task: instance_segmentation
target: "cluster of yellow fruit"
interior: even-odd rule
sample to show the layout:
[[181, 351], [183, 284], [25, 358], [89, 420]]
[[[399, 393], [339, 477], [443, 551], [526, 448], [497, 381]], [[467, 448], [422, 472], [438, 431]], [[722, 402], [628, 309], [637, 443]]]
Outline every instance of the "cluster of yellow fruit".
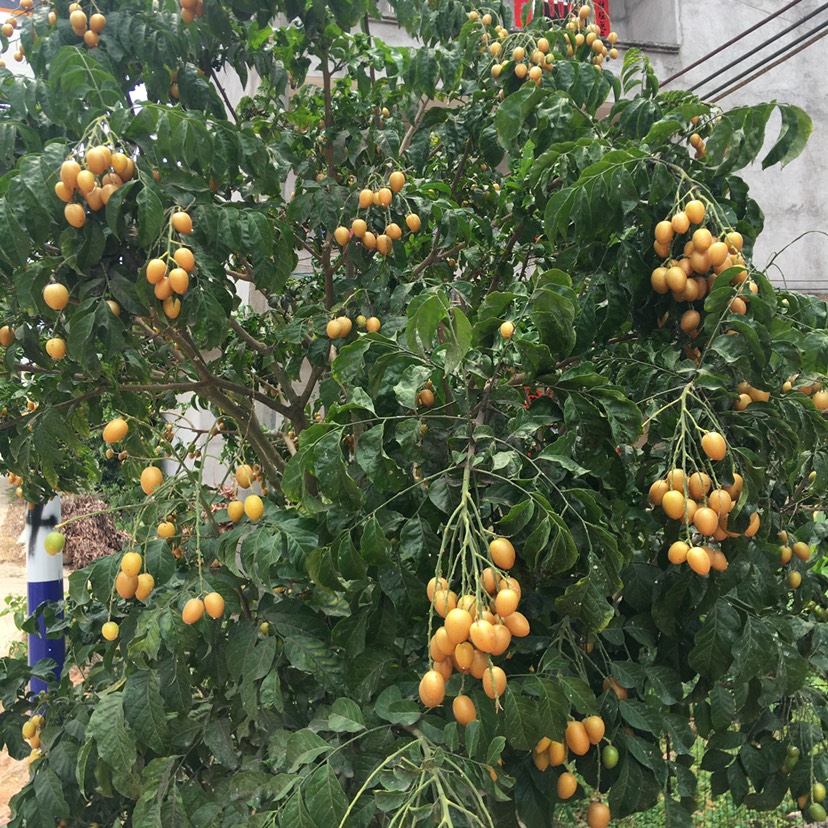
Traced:
[[203, 599], [199, 597], [191, 598], [186, 602], [182, 611], [182, 619], [184, 623], [190, 625], [195, 623], [202, 618], [205, 610], [210, 617], [216, 620], [220, 619], [224, 613], [225, 607], [225, 602], [222, 596], [216, 592], [211, 592], [205, 595]]
[[141, 571], [143, 564], [143, 557], [138, 552], [126, 552], [123, 557], [121, 563], [121, 570], [116, 577], [114, 587], [120, 597], [127, 600], [135, 597], [142, 601], [146, 600], [154, 589], [155, 584], [153, 576], [149, 573]]
[[[116, 578], [114, 588], [120, 597], [127, 600], [135, 597], [143, 602], [153, 593], [155, 583], [151, 573], [141, 572], [143, 565], [143, 557], [138, 552], [126, 552], [121, 561], [121, 569]], [[182, 611], [182, 620], [187, 624], [192, 624], [199, 620], [206, 610], [209, 616], [217, 620], [224, 614], [225, 602], [218, 592], [210, 592], [202, 598], [192, 598], [187, 601]], [[102, 635], [108, 641], [114, 641], [119, 635], [119, 625], [111, 620], [102, 625]]]
[[550, 46], [549, 41], [545, 38], [540, 38], [536, 41], [528, 42], [529, 54], [527, 60], [527, 48], [522, 45], [515, 46], [509, 56], [504, 56], [504, 45], [499, 41], [495, 41], [488, 47], [490, 53], [495, 60], [491, 68], [491, 74], [494, 79], [498, 79], [509, 68], [511, 59], [514, 75], [520, 79], [533, 82], [538, 86], [542, 83], [543, 70], [551, 71], [554, 65], [554, 56], [549, 52]]
[[616, 48], [619, 39], [617, 33], [613, 31], [609, 32], [605, 44], [600, 36], [601, 32], [600, 27], [594, 23], [586, 23], [592, 15], [592, 9], [588, 4], [584, 4], [578, 9], [573, 9], [566, 26], [568, 43], [567, 50], [567, 56], [572, 57], [576, 54], [577, 50], [585, 46], [591, 50], [593, 54], [591, 59], [594, 65], [601, 66], [605, 60], [618, 58], [618, 52]]
[[[581, 721], [572, 720], [568, 723], [562, 743], [547, 737], [542, 738], [533, 749], [533, 761], [537, 769], [543, 772], [549, 768], [562, 766], [566, 762], [568, 751], [578, 756], [585, 756], [592, 746], [600, 745], [606, 731], [604, 720], [599, 716], [591, 716]], [[558, 794], [561, 799], [569, 799], [574, 793], [578, 783], [572, 774], [563, 774], [558, 781]]]
[[[145, 273], [148, 283], [154, 286], [154, 293], [157, 299], [162, 302], [162, 309], [166, 317], [173, 320], [179, 316], [182, 308], [181, 301], [173, 294], [184, 295], [188, 289], [190, 282], [190, 274], [195, 268], [195, 258], [191, 249], [180, 245], [170, 256], [169, 250], [160, 257], [148, 260]], [[171, 229], [184, 237], [193, 233], [193, 223], [189, 213], [177, 209], [170, 217]], [[167, 259], [176, 265], [168, 271]]]
[[[718, 275], [733, 267], [741, 268], [731, 279], [732, 284], [747, 285], [748, 292], [758, 294], [758, 285], [749, 279], [745, 261], [741, 254], [744, 238], [736, 231], [727, 232], [721, 237], [714, 237], [708, 228], [701, 226], [705, 221], [706, 207], [700, 200], [692, 200], [670, 219], [659, 222], [655, 228], [654, 250], [661, 259], [669, 259], [675, 239], [688, 233], [693, 225], [698, 225], [684, 245], [682, 258], [672, 259], [651, 272], [651, 287], [659, 294], [671, 293], [676, 302], [694, 302], [702, 299], [711, 290]], [[693, 338], [697, 335], [700, 316], [696, 310], [689, 310], [681, 318], [681, 329]], [[749, 297], [743, 286], [729, 304], [731, 312], [742, 315], [746, 314]]]
[[[249, 494], [243, 502], [237, 499], [232, 500], [227, 506], [227, 512], [230, 519], [235, 523], [239, 522], [245, 515], [252, 521], [258, 521], [264, 513], [264, 504], [262, 498], [255, 494]], [[244, 464], [237, 467], [235, 473], [235, 482], [241, 489], [249, 489], [258, 481], [261, 485], [263, 494], [267, 493], [258, 463], [253, 466]]]
[[32, 749], [29, 758], [30, 763], [42, 755], [40, 734], [42, 730], [44, 722], [44, 717], [39, 714], [35, 714], [28, 719], [22, 726], [21, 731], [24, 739]]
[[768, 402], [770, 399], [770, 392], [763, 391], [752, 386], [744, 380], [738, 384], [737, 389], [738, 396], [734, 404], [734, 408], [738, 411], [742, 411], [746, 408], [753, 402]]
[[204, 16], [204, 0], [179, 0], [181, 9], [180, 12], [181, 19], [188, 24], [194, 22], [195, 18]]
[[[796, 377], [792, 377], [783, 384], [782, 391], [786, 393], [795, 390], [806, 395], [811, 397], [816, 408], [821, 411], [828, 410], [828, 391], [823, 390], [822, 383], [816, 383], [809, 385], [795, 386]], [[0, 330], [0, 335], [2, 335], [2, 330]], [[3, 340], [0, 340], [1, 345]]]
[[[497, 700], [505, 693], [507, 678], [504, 669], [492, 664], [492, 656], [504, 655], [514, 637], [524, 637], [530, 633], [529, 621], [518, 609], [522, 595], [520, 585], [516, 579], [503, 574], [514, 565], [517, 553], [508, 538], [496, 538], [489, 544], [489, 551], [494, 567], [487, 567], [482, 573], [476, 591], [490, 602], [486, 605], [470, 592], [458, 597], [443, 577], [434, 577], [428, 582], [426, 592], [434, 610], [445, 622], [432, 636], [429, 649], [433, 667], [422, 677], [419, 687], [420, 700], [428, 707], [433, 708], [443, 703], [445, 696], [445, 683], [455, 669], [482, 681], [483, 690], [489, 698]], [[453, 712], [458, 722], [464, 726], [477, 717], [474, 705], [469, 696], [458, 696], [453, 702]]]
[[[330, 339], [335, 340], [345, 338], [351, 333], [353, 326], [351, 319], [344, 314], [331, 320], [327, 323], [326, 330], [327, 335]], [[357, 327], [365, 330], [370, 333], [377, 332], [381, 329], [381, 323], [380, 319], [374, 316], [367, 318], [363, 315], [358, 315], [356, 318]]]
[[93, 13], [89, 19], [79, 3], [75, 2], [69, 5], [70, 18], [69, 18], [72, 29], [77, 36], [83, 38], [85, 44], [90, 48], [98, 47], [100, 34], [106, 26], [106, 19], [104, 15], [99, 13]]
[[[351, 240], [352, 236], [358, 239], [366, 250], [377, 250], [382, 256], [388, 256], [393, 251], [393, 242], [402, 239], [403, 229], [395, 222], [386, 222], [384, 230], [378, 234], [369, 229], [367, 221], [363, 218], [358, 217], [352, 221], [350, 229], [342, 224], [334, 230], [334, 237], [340, 248], [345, 248]], [[375, 191], [367, 188], [362, 189], [359, 194], [359, 209], [368, 211], [372, 207], [377, 206], [385, 209], [386, 218], [390, 218], [389, 211], [394, 195], [401, 192], [406, 182], [405, 175], [397, 170], [389, 176], [388, 185]], [[417, 213], [409, 213], [404, 221], [411, 232], [418, 232], [421, 228], [421, 219]]]
[[[811, 547], [806, 543], [802, 541], [798, 541], [786, 531], [783, 530], [778, 533], [778, 538], [780, 542], [780, 562], [782, 566], [787, 566], [791, 561], [794, 556], [805, 564], [810, 560], [812, 553]], [[790, 570], [787, 576], [787, 583], [793, 589], [798, 589], [802, 581], [802, 576], [800, 572], [796, 570]]]
[[[598, 746], [605, 736], [605, 724], [601, 716], [590, 716], [582, 721], [572, 720], [566, 727], [564, 742], [558, 742], [546, 737], [542, 738], [533, 749], [533, 761], [537, 769], [542, 772], [551, 767], [556, 768], [564, 765], [569, 751], [578, 756], [585, 756], [592, 746]], [[603, 803], [595, 801], [590, 804], [587, 813], [587, 825], [591, 828], [606, 828], [610, 820], [610, 809]], [[578, 781], [574, 774], [565, 769], [557, 778], [557, 795], [560, 800], [569, 800], [578, 789]], [[612, 768], [618, 763], [618, 751], [608, 745], [603, 760], [605, 767]]]
[[79, 229], [85, 225], [87, 217], [85, 208], [81, 202], [75, 200], [78, 195], [92, 211], [100, 211], [109, 201], [113, 193], [121, 186], [135, 176], [135, 164], [132, 158], [119, 151], [112, 151], [107, 145], [97, 145], [89, 148], [85, 153], [83, 166], [72, 157], [64, 161], [60, 168], [60, 179], [55, 185], [55, 192], [59, 199], [66, 203], [64, 214], [67, 221], [71, 226]]
[[[687, 476], [684, 470], [676, 468], [670, 471], [665, 479], [656, 480], [650, 488], [649, 497], [654, 506], [660, 506], [670, 519], [679, 520], [690, 529], [691, 524], [701, 536], [710, 537], [719, 542], [740, 536], [728, 529], [728, 516], [738, 501], [743, 487], [743, 478], [738, 473], [734, 473], [734, 481], [730, 486], [713, 488], [713, 479], [703, 471], [697, 471]], [[687, 563], [695, 573], [705, 575], [711, 571], [724, 571], [728, 566], [727, 558], [721, 550], [711, 546], [675, 541], [667, 552], [670, 562], [677, 565]], [[702, 439], [701, 447], [707, 457], [715, 463], [726, 457], [727, 447], [724, 437], [717, 432], [706, 432]], [[749, 525], [743, 535], [748, 538], [753, 537], [759, 529], [760, 519], [758, 512], [751, 515]]]

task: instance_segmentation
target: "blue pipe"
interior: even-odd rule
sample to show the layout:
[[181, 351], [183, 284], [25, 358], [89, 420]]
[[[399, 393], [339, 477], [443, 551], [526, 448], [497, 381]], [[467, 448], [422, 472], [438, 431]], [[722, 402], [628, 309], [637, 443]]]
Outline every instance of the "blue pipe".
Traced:
[[[28, 612], [31, 617], [44, 602], [60, 602], [64, 599], [63, 584], [63, 554], [51, 555], [45, 550], [45, 537], [61, 522], [61, 499], [57, 496], [46, 504], [40, 504], [28, 510], [26, 524], [28, 603]], [[31, 667], [43, 659], [51, 659], [56, 662], [55, 675], [59, 680], [65, 661], [65, 638], [46, 638], [45, 622], [42, 616], [38, 621], [39, 632], [28, 634], [28, 662]], [[48, 689], [47, 683], [40, 679], [32, 678], [29, 692], [34, 696]]]

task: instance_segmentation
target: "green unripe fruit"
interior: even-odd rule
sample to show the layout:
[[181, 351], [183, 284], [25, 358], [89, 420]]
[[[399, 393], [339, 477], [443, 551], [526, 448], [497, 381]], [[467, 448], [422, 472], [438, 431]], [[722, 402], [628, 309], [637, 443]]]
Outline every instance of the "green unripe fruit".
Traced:
[[613, 745], [606, 745], [602, 752], [602, 762], [604, 767], [611, 770], [617, 766], [619, 759], [619, 752]]
[[787, 750], [787, 755], [788, 759], [798, 760], [800, 756], [800, 752], [799, 748], [794, 745], [790, 745]]
[[65, 537], [61, 532], [54, 531], [47, 534], [44, 544], [45, 548], [48, 554], [52, 555], [56, 555], [62, 552], [65, 546]]
[[814, 802], [809, 806], [808, 812], [811, 819], [815, 822], [823, 822], [826, 818], [826, 809], [820, 804]]
[[825, 800], [826, 796], [826, 788], [824, 784], [820, 783], [815, 783], [812, 789], [811, 796], [812, 800], [817, 803], [821, 803]]
[[264, 622], [260, 624], [259, 631], [262, 635], [268, 635], [269, 633], [270, 627], [268, 622]]

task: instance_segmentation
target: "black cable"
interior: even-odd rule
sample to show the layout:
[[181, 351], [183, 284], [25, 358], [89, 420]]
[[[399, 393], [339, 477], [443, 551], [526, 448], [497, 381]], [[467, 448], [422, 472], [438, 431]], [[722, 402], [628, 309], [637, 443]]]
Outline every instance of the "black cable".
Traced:
[[[828, 8], [828, 1], [821, 6], [784, 30], [765, 41], [752, 51], [755, 54], [776, 42], [780, 39], [801, 26]], [[691, 87], [689, 91], [695, 91], [720, 75], [744, 62], [745, 58], [744, 54]]]
[[742, 88], [796, 55], [805, 50], [817, 42], [828, 36], [828, 31], [825, 31], [801, 45], [789, 54], [777, 61], [767, 66], [743, 82], [729, 89], [712, 102], [717, 103], [725, 97]]
[[[776, 52], [764, 58], [757, 64], [732, 78], [705, 96], [711, 98], [757, 70], [762, 68], [767, 62], [775, 59], [788, 52], [792, 52], [791, 57], [802, 49], [793, 50], [795, 46], [802, 44], [802, 40], [794, 43], [786, 45]], [[828, 19], [810, 31], [810, 35], [816, 34], [824, 29], [828, 28]]]
[[735, 37], [710, 52], [701, 58], [661, 82], [660, 86], [662, 87], [670, 83], [718, 54], [764, 26], [784, 13], [799, 4], [803, 0], [792, 0], [792, 2], [774, 12], [755, 25], [747, 29]]

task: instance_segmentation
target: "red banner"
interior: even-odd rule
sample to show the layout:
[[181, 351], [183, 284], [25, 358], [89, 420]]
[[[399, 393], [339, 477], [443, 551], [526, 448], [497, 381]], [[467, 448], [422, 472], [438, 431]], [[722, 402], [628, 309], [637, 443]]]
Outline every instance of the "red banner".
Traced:
[[[578, 6], [580, 3], [562, 2], [558, 0], [544, 0], [544, 16], [553, 19], [563, 20], [567, 19], [573, 6]], [[596, 18], [595, 22], [599, 25], [602, 37], [608, 36], [611, 30], [609, 8], [609, 0], [592, 0], [592, 4]], [[514, 0], [514, 14], [516, 26], [522, 26], [522, 16], [526, 7], [529, 6], [529, 20], [536, 0]]]

